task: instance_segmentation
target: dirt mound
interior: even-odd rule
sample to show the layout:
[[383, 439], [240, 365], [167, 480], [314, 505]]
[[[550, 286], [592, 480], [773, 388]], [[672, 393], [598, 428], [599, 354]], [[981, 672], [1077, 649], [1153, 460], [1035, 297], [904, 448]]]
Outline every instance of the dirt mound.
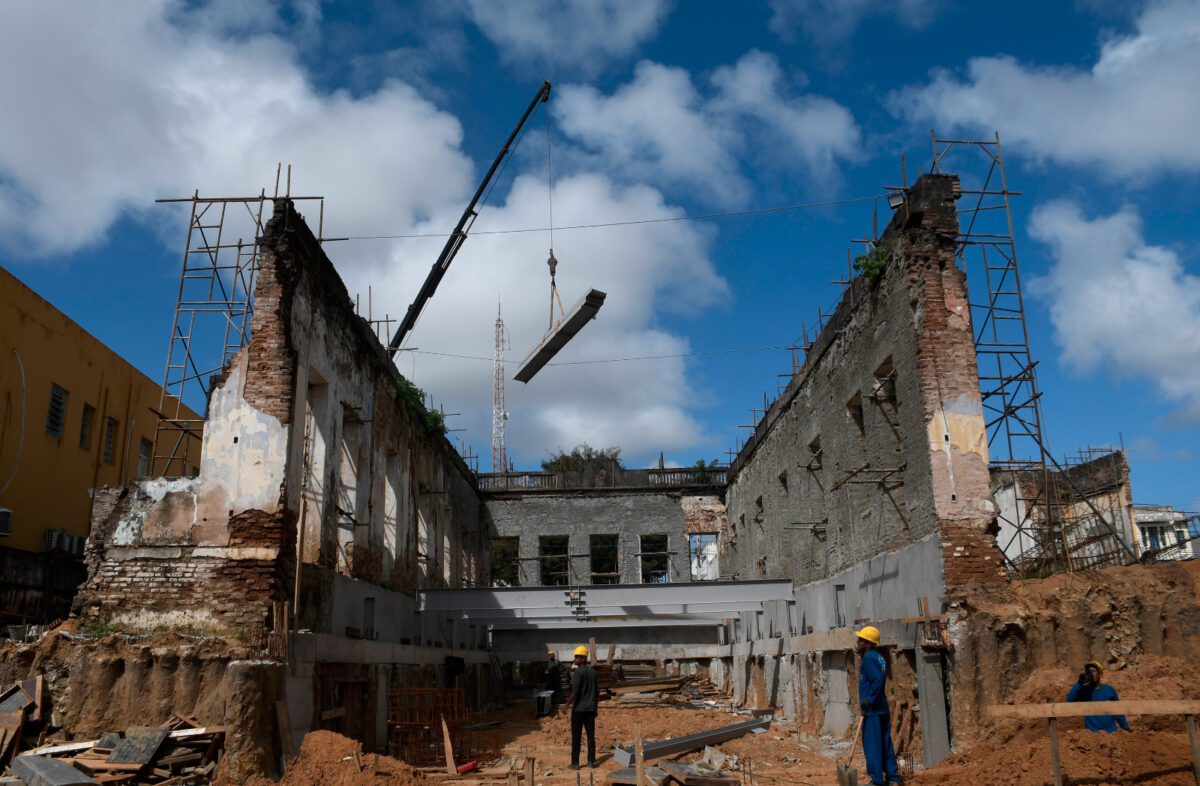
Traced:
[[[1060, 733], [1060, 752], [1064, 779], [1072, 783], [1086, 783], [1090, 786], [1122, 786], [1133, 783], [1149, 786], [1195, 786], [1189, 743], [1185, 733], [1160, 731], [1110, 734], [1074, 730]], [[917, 775], [912, 782], [924, 786], [977, 783], [993, 786], [1043, 786], [1052, 781], [1051, 757], [1047, 733], [1044, 728], [1039, 738], [1024, 746], [987, 743], [947, 758], [938, 767]]]
[[[1134, 733], [1091, 733], [1082, 728], [1082, 718], [1063, 718], [1058, 721], [1064, 775], [1073, 781], [1095, 786], [1103, 784], [1193, 784], [1189, 743], [1180, 717], [1141, 716], [1128, 718]], [[975, 782], [998, 786], [1041, 786], [1051, 780], [1048, 723], [1044, 720], [1003, 720], [990, 722], [989, 732], [983, 741], [947, 759], [915, 780], [920, 784], [952, 784]], [[1120, 670], [1105, 672], [1104, 680], [1114, 686], [1122, 699], [1200, 699], [1200, 668], [1188, 659], [1147, 654]], [[1034, 670], [1010, 696], [1011, 704], [1061, 702], [1077, 677], [1077, 668], [1054, 666]]]
[[[279, 786], [422, 786], [430, 781], [409, 765], [395, 759], [375, 754], [363, 754], [361, 743], [331, 731], [314, 731], [304, 736], [299, 757], [289, 762]], [[274, 786], [268, 779], [260, 778], [246, 782], [245, 786]]]

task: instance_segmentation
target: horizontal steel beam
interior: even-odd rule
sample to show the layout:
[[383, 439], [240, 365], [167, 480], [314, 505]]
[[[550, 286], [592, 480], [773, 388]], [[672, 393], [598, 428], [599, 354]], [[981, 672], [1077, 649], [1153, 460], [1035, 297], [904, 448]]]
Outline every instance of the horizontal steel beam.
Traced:
[[[482, 612], [552, 610], [561, 614], [576, 606], [587, 609], [621, 609], [625, 614], [666, 613], [679, 613], [678, 608], [691, 607], [699, 611], [745, 603], [760, 604], [771, 600], [790, 601], [794, 599], [792, 581], [719, 581], [657, 584], [593, 585], [572, 588], [567, 586], [543, 587], [432, 589], [419, 591], [420, 611], [456, 612], [487, 616]], [[573, 602], [573, 593], [577, 593], [578, 600]]]
[[589, 630], [600, 628], [654, 627], [658, 629], [708, 627], [718, 627], [723, 624], [721, 619], [693, 618], [688, 619], [580, 617], [558, 617], [556, 618], [538, 618], [500, 619], [492, 620], [472, 618], [472, 622], [478, 625], [488, 625], [494, 630], [513, 630], [530, 629], [547, 630], [576, 628], [586, 626]]
[[[772, 716], [766, 716], [703, 732], [645, 744], [643, 748], [645, 761], [688, 752], [735, 739], [757, 728], [766, 729], [770, 726]], [[613, 749], [614, 758], [622, 767], [629, 766], [633, 761], [634, 752], [632, 746], [627, 748], [619, 746]]]

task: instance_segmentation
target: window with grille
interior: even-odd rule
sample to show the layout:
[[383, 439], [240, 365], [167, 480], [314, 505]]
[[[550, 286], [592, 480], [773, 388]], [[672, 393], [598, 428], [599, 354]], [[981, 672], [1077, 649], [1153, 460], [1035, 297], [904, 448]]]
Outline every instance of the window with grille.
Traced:
[[61, 437], [66, 418], [68, 395], [68, 391], [52, 383], [45, 430], [46, 434], [57, 440]]
[[641, 579], [643, 583], [669, 583], [669, 570], [670, 558], [667, 534], [655, 534], [653, 535], [642, 535], [640, 539], [641, 547], [640, 561], [641, 569]]
[[90, 447], [91, 437], [91, 431], [95, 413], [95, 408], [90, 405], [85, 404], [82, 413], [79, 441], [79, 448], [87, 451]]
[[595, 534], [590, 536], [591, 584], [620, 584], [619, 559], [619, 534]]
[[503, 587], [519, 586], [519, 537], [498, 537], [491, 539], [491, 566], [492, 586]]
[[137, 473], [138, 477], [146, 477], [150, 472], [153, 448], [153, 443], [149, 440], [142, 438], [139, 445], [138, 465], [138, 469]]
[[547, 586], [561, 586], [569, 584], [569, 536], [541, 536], [539, 540], [539, 555], [541, 584]]
[[113, 464], [115, 459], [115, 452], [118, 433], [118, 422], [113, 418], [109, 417], [104, 420], [104, 432], [102, 456], [104, 463], [109, 464]]

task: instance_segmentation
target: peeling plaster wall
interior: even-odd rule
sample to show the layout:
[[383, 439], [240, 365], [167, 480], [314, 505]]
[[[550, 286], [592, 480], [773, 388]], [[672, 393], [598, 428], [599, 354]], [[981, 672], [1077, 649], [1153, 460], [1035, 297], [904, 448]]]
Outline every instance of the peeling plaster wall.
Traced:
[[[451, 587], [485, 581], [489, 567], [473, 475], [442, 434], [428, 427], [419, 394], [404, 382], [366, 321], [356, 315], [344, 284], [291, 202], [278, 199], [262, 240], [250, 342], [213, 381], [198, 477], [184, 480], [144, 479], [124, 487], [98, 490], [87, 551], [89, 574], [76, 606], [89, 619], [137, 629], [188, 627], [219, 634], [258, 635], [276, 623], [273, 604], [292, 599], [298, 552], [303, 556], [297, 626], [339, 633], [366, 625], [366, 598], [378, 600], [376, 633], [421, 641], [410, 606], [417, 587]], [[393, 614], [384, 613], [384, 601], [394, 604]]]

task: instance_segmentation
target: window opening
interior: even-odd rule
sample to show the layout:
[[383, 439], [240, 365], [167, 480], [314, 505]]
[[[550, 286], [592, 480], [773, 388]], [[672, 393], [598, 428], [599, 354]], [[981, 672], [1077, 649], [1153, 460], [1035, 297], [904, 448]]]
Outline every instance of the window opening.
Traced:
[[499, 587], [511, 587], [520, 585], [519, 572], [519, 537], [497, 537], [490, 540], [492, 586]]
[[591, 584], [620, 584], [619, 557], [619, 534], [595, 534], [590, 536], [590, 550]]
[[569, 536], [540, 536], [539, 543], [540, 580], [542, 585], [549, 586], [564, 586], [569, 584]]
[[87, 451], [90, 447], [92, 425], [95, 413], [95, 408], [85, 403], [82, 413], [79, 440], [79, 448]]
[[114, 418], [106, 417], [104, 423], [104, 434], [102, 454], [102, 459], [105, 464], [113, 464], [115, 459], [115, 450], [118, 434], [118, 423]]
[[835, 585], [835, 627], [845, 627], [847, 623], [845, 585]]
[[68, 391], [52, 383], [45, 430], [47, 435], [57, 440], [61, 437], [66, 418]]
[[718, 577], [717, 535], [713, 533], [704, 533], [689, 535], [689, 550], [691, 581], [715, 581]]
[[139, 477], [146, 477], [149, 473], [153, 448], [153, 443], [149, 440], [142, 438], [139, 444], [137, 475]]
[[652, 534], [640, 536], [641, 552], [640, 557], [641, 577], [642, 583], [668, 583], [670, 559], [668, 535], [664, 534]]

